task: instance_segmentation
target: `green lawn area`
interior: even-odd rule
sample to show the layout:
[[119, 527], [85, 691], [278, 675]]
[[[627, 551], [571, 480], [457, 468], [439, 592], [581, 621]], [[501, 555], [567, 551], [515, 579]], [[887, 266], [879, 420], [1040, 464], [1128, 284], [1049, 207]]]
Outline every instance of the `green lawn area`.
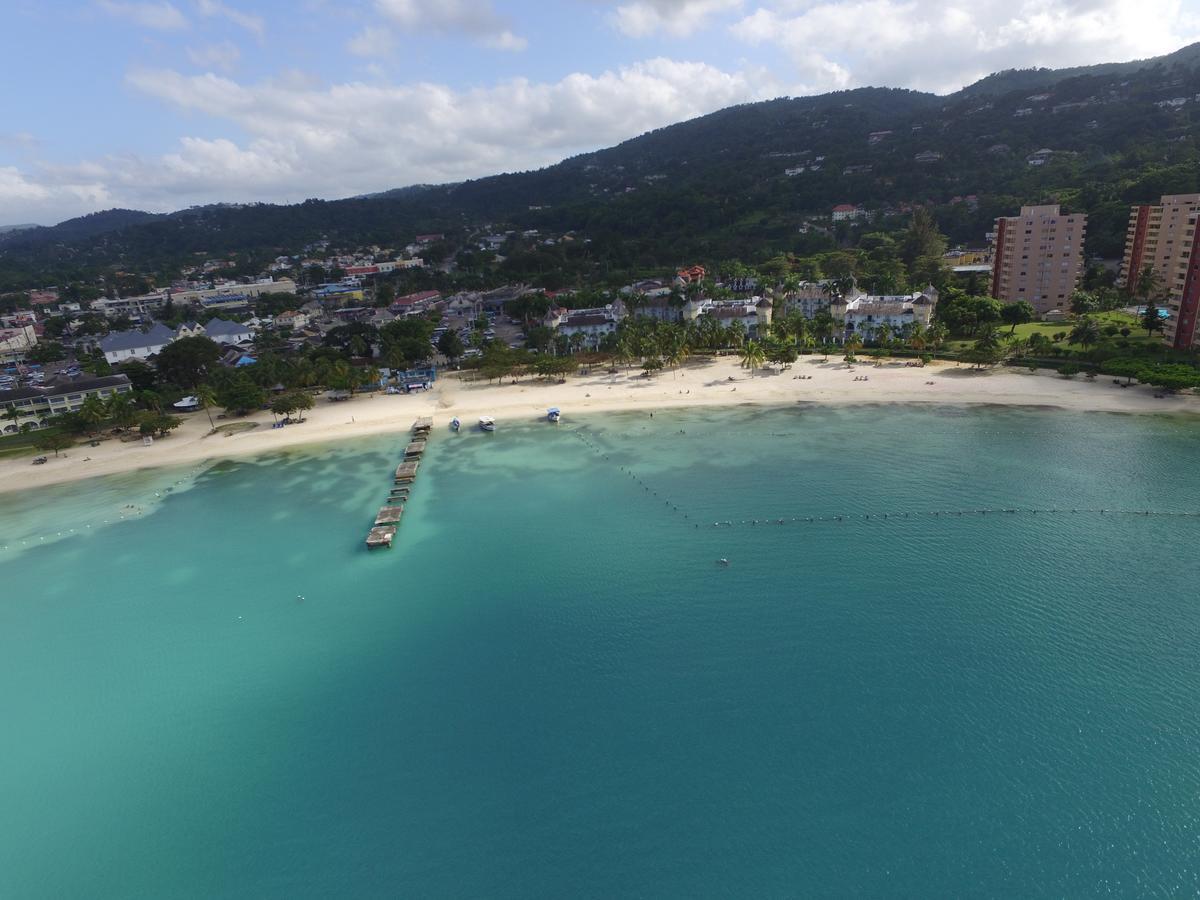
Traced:
[[[26, 434], [6, 435], [0, 438], [0, 458], [8, 458], [40, 455], [35, 446], [39, 439], [55, 432], [52, 428], [46, 428]], [[45, 455], [53, 455], [52, 451]]]
[[[1100, 323], [1102, 329], [1110, 324], [1119, 327], [1129, 327], [1132, 332], [1129, 337], [1129, 351], [1135, 354], [1148, 343], [1161, 343], [1162, 339], [1161, 333], [1149, 338], [1136, 317], [1119, 311], [1113, 311], [1094, 314], [1094, 318]], [[1069, 334], [1075, 323], [1073, 319], [1060, 322], [1035, 322], [1016, 326], [1015, 337], [1026, 340], [1034, 334], [1039, 333], [1052, 340], [1055, 334], [1065, 332]], [[954, 341], [947, 344], [950, 349], [962, 349], [972, 345], [973, 341]], [[1054, 345], [1060, 348], [1075, 351], [1083, 351], [1083, 346], [1064, 342]], [[1001, 332], [1005, 335], [1009, 335], [1011, 326], [1001, 326]], [[1122, 340], [1121, 336], [1117, 335], [1115, 340]], [[1102, 341], [1112, 340], [1106, 337]]]

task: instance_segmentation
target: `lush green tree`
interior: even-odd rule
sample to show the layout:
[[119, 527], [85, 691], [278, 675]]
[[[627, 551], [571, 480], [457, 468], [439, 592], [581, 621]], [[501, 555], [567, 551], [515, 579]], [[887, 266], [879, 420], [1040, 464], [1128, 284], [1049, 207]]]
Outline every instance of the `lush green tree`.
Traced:
[[266, 392], [245, 373], [239, 373], [231, 379], [217, 391], [216, 398], [220, 406], [236, 416], [242, 416], [263, 406], [266, 401]]
[[1101, 303], [1096, 296], [1088, 291], [1076, 290], [1071, 294], [1070, 303], [1070, 311], [1076, 315], [1089, 315], [1099, 311]]
[[449, 329], [441, 335], [438, 341], [438, 348], [439, 352], [453, 363], [463, 356], [465, 349], [460, 334], [456, 329]]
[[1164, 320], [1161, 315], [1153, 300], [1147, 300], [1145, 310], [1141, 317], [1141, 325], [1146, 331], [1149, 338], [1153, 333], [1163, 331], [1165, 324]]
[[43, 341], [30, 348], [26, 355], [29, 362], [41, 364], [60, 361], [66, 358], [66, 353], [62, 344], [56, 341]]
[[1185, 364], [1158, 363], [1160, 364], [1149, 364], [1138, 373], [1138, 381], [1173, 392], [1191, 389], [1200, 388], [1200, 370]]
[[155, 370], [144, 361], [134, 359], [121, 362], [116, 368], [117, 373], [126, 375], [129, 379], [134, 392], [152, 390], [157, 382], [157, 376]]
[[178, 339], [164, 347], [156, 357], [155, 365], [161, 379], [191, 390], [202, 382], [215, 368], [221, 356], [220, 346], [207, 337], [198, 336]]
[[1103, 362], [1100, 367], [1101, 373], [1126, 378], [1128, 384], [1136, 378], [1140, 378], [1141, 373], [1147, 366], [1147, 360], [1128, 357], [1113, 357]]
[[60, 451], [68, 449], [74, 446], [75, 440], [68, 435], [58, 432], [52, 432], [39, 437], [35, 444], [36, 449], [40, 451], [47, 452], [53, 451], [56, 457], [58, 456]]
[[643, 372], [647, 377], [652, 376], [664, 368], [663, 360], [657, 357], [650, 357], [645, 360], [642, 366]]
[[1021, 300], [1013, 303], [1002, 305], [1000, 312], [1000, 319], [1006, 324], [1010, 325], [1010, 334], [1015, 333], [1015, 326], [1033, 321], [1036, 314], [1034, 307], [1026, 301]]

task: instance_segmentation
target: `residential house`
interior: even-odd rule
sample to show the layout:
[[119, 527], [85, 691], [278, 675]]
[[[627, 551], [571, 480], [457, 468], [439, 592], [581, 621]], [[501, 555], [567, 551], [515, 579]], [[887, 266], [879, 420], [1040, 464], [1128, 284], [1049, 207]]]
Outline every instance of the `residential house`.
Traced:
[[147, 331], [137, 331], [111, 332], [99, 340], [98, 346], [111, 366], [130, 359], [144, 360], [159, 353], [166, 346], [176, 339], [176, 332], [161, 323], [157, 323]]
[[293, 330], [297, 330], [302, 328], [308, 324], [309, 320], [308, 314], [302, 311], [286, 311], [274, 317], [274, 326], [277, 328], [287, 328]]
[[228, 345], [235, 345], [253, 340], [254, 334], [248, 325], [218, 318], [208, 320], [204, 327], [207, 337], [219, 344]]

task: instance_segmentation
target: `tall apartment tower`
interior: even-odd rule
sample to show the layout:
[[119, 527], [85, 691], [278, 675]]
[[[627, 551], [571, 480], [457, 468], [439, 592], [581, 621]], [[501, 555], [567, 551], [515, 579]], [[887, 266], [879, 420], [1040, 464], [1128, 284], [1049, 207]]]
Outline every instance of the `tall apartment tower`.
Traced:
[[1200, 346], [1200, 264], [1200, 210], [1188, 214], [1174, 243], [1174, 251], [1167, 267], [1169, 272], [1163, 279], [1170, 315], [1164, 329], [1164, 340], [1176, 349], [1187, 349]]
[[1183, 241], [1182, 232], [1186, 230], [1189, 217], [1200, 211], [1200, 194], [1164, 195], [1158, 205], [1136, 205], [1132, 207], [1127, 232], [1124, 256], [1117, 284], [1131, 289], [1146, 264], [1151, 264], [1163, 287], [1170, 290], [1172, 278], [1171, 270], [1176, 262], [1179, 249]]
[[1058, 205], [1022, 206], [1019, 216], [997, 218], [992, 236], [993, 257], [991, 295], [1005, 303], [1027, 300], [1039, 314], [1069, 307], [1069, 299], [1077, 284], [1083, 267], [1083, 246], [1086, 229], [1086, 214], [1062, 214]]

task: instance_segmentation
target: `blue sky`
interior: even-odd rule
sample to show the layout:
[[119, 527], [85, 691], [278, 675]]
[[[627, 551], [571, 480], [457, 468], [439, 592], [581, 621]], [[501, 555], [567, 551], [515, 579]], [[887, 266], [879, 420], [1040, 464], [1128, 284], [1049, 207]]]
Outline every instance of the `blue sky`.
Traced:
[[340, 197], [414, 183], [448, 181], [539, 166], [738, 102], [873, 84], [949, 92], [997, 68], [1061, 66], [1157, 55], [1200, 39], [1200, 0], [975, 0], [584, 0], [539, 3], [512, 0], [6, 0], [0, 39], [0, 77], [5, 85], [0, 128], [0, 224], [53, 221], [115, 205], [162, 211], [219, 201], [293, 201], [312, 196]]

